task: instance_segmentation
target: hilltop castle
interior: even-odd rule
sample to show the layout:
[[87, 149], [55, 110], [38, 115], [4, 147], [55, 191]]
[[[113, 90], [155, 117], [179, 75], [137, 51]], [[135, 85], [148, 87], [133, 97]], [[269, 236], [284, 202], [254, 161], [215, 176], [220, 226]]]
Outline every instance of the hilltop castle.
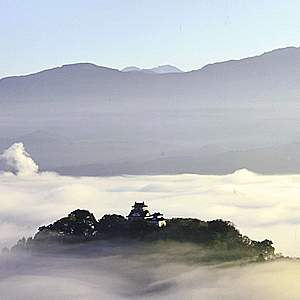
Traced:
[[144, 202], [135, 202], [135, 203], [132, 207], [132, 209], [127, 217], [129, 221], [133, 220], [137, 220], [142, 219], [149, 221], [149, 223], [157, 225], [159, 227], [166, 226], [166, 218], [165, 220], [162, 213], [156, 212], [152, 215], [147, 208], [148, 207]]

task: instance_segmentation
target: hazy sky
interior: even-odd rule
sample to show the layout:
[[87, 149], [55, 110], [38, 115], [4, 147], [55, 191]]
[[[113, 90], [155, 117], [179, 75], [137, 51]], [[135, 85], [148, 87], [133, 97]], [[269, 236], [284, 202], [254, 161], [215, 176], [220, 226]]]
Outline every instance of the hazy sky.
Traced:
[[184, 70], [197, 69], [208, 63], [256, 55], [276, 48], [300, 45], [299, 36], [300, 22], [299, 18], [300, 4], [298, 0], [279, 1], [263, 0], [246, 1], [236, 0], [188, 0], [184, 1], [172, 0], [111, 0], [91, 1], [67, 0], [57, 1], [33, 0], [29, 1], [19, 0], [2, 0], [0, 14], [0, 59], [1, 63], [0, 78], [11, 75], [26, 74], [68, 63], [88, 61], [101, 65], [119, 69], [131, 65], [142, 67], [151, 67], [163, 64], [173, 64]]

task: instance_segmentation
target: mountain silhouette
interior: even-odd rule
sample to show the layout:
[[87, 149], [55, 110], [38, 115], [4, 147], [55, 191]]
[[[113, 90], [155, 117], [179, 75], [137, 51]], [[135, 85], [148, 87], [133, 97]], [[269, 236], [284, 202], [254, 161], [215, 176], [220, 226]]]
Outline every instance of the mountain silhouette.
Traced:
[[7, 77], [0, 80], [0, 97], [2, 125], [0, 129], [0, 147], [2, 151], [15, 142], [23, 142], [27, 150], [36, 160], [42, 169], [56, 169], [68, 175], [71, 169], [77, 174], [82, 171], [86, 174], [150, 174], [194, 172], [198, 173], [221, 174], [244, 168], [263, 173], [291, 173], [299, 172], [296, 147], [289, 150], [289, 145], [297, 145], [299, 141], [299, 133], [300, 55], [300, 48], [288, 47], [271, 51], [253, 57], [210, 64], [198, 70], [187, 72], [157, 74], [153, 69], [149, 71], [141, 70], [125, 72], [88, 63], [70, 64], [28, 75]]

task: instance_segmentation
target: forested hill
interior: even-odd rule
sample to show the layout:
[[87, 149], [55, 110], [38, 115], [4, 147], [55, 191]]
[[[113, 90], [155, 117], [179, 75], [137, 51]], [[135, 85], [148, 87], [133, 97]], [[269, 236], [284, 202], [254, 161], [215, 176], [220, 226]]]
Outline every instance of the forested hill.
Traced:
[[109, 241], [133, 244], [140, 242], [146, 243], [163, 242], [190, 243], [200, 246], [207, 252], [203, 260], [222, 260], [230, 261], [243, 259], [244, 260], [265, 260], [273, 257], [275, 249], [271, 240], [257, 241], [252, 240], [246, 236], [242, 235], [232, 222], [222, 220], [204, 221], [194, 218], [174, 218], [167, 220], [167, 226], [159, 227], [150, 223], [144, 219], [132, 221], [127, 220], [124, 216], [115, 214], [106, 214], [100, 220], [96, 220], [95, 216], [87, 210], [76, 209], [67, 216], [60, 219], [49, 225], [40, 227], [34, 238], [22, 239], [12, 248], [12, 251], [26, 250], [43, 251], [53, 251], [53, 245], [65, 247], [87, 244], [94, 242]]

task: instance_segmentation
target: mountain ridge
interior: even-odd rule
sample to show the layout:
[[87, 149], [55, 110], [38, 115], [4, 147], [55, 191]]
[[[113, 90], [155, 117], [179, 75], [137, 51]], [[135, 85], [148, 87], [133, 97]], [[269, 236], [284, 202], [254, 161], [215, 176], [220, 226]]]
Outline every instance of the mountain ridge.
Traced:
[[[99, 100], [103, 101], [109, 99], [123, 100], [127, 99], [134, 100], [151, 99], [156, 101], [160, 99], [171, 99], [179, 102], [186, 98], [185, 105], [190, 101], [196, 101], [200, 104], [204, 101], [237, 100], [242, 94], [248, 98], [259, 98], [263, 101], [270, 98], [283, 97], [289, 92], [294, 92], [293, 99], [298, 95], [298, 79], [300, 75], [300, 49], [295, 47], [288, 47], [270, 51], [254, 57], [209, 64], [198, 70], [188, 72], [157, 74], [145, 72], [123, 72], [118, 70], [100, 66], [90, 63], [83, 63], [69, 64], [27, 75], [7, 77], [0, 80], [0, 98], [2, 103], [7, 101], [38, 100], [60, 99], [59, 101], [74, 99]], [[267, 97], [261, 97], [262, 88]]]
[[[165, 170], [171, 164], [170, 170], [178, 172], [193, 171], [199, 164], [186, 157], [194, 157], [193, 153], [209, 144], [229, 151], [226, 160], [232, 166], [243, 167], [268, 174], [267, 168], [271, 168], [272, 172], [297, 172], [299, 168], [298, 160], [293, 166], [290, 160], [285, 160], [285, 150], [274, 151], [277, 156], [272, 160], [262, 158], [268, 156], [267, 151], [251, 153], [243, 158], [243, 153], [230, 151], [279, 146], [299, 141], [300, 129], [299, 125], [300, 65], [300, 48], [289, 47], [271, 51], [255, 57], [212, 64], [191, 72], [161, 74], [149, 74], [145, 72], [124, 72], [88, 63], [71, 64], [29, 75], [18, 77], [11, 77], [0, 80], [1, 127], [0, 135], [9, 138], [1, 142], [0, 148], [6, 149], [12, 136], [26, 136], [24, 142], [41, 167], [53, 169], [58, 167], [97, 164], [107, 167], [107, 163], [121, 163], [121, 169], [136, 173]], [[38, 143], [38, 139], [25, 135], [38, 130], [66, 136], [71, 140], [59, 139], [57, 143], [46, 140], [44, 144]], [[200, 172], [227, 172], [220, 154], [209, 166], [202, 164]], [[280, 170], [273, 167], [272, 162], [281, 164]], [[184, 157], [179, 164], [175, 157]], [[185, 162], [190, 168], [181, 168]], [[231, 166], [229, 172], [235, 171]]]
[[[248, 61], [249, 60], [259, 58], [277, 53], [284, 51], [296, 51], [300, 49], [300, 47], [292, 46], [286, 46], [288, 47], [279, 48], [268, 51], [252, 56], [246, 57], [239, 59], [232, 59], [211, 63], [206, 64], [201, 68], [188, 71], [185, 72], [174, 66], [166, 64], [167, 65], [161, 65], [157, 67], [147, 69], [142, 69], [138, 67], [132, 66], [126, 67], [120, 70], [112, 67], [107, 67], [103, 66], [90, 62], [83, 62], [67, 63], [56, 67], [48, 68], [35, 72], [30, 73], [23, 75], [17, 75], [5, 76], [0, 79], [0, 81], [4, 79], [11, 78], [21, 77], [21, 78], [37, 74], [40, 74], [46, 71], [57, 70], [67, 67], [78, 66], [82, 65], [83, 66], [88, 66], [93, 67], [100, 68], [104, 70], [111, 70], [123, 73], [127, 72], [123, 69], [132, 68], [137, 71], [152, 71], [155, 69], [159, 69], [162, 67], [169, 66], [176, 69], [181, 71], [177, 73], [191, 73], [198, 72], [204, 69], [208, 68], [212, 66], [218, 66], [224, 64], [240, 62]], [[152, 73], [159, 74], [154, 72]]]
[[148, 69], [142, 69], [138, 67], [134, 66], [132, 66], [126, 67], [121, 70], [121, 72], [144, 72], [152, 74], [160, 74], [179, 73], [183, 73], [185, 72], [176, 67], [171, 65], [160, 65], [160, 66]]

